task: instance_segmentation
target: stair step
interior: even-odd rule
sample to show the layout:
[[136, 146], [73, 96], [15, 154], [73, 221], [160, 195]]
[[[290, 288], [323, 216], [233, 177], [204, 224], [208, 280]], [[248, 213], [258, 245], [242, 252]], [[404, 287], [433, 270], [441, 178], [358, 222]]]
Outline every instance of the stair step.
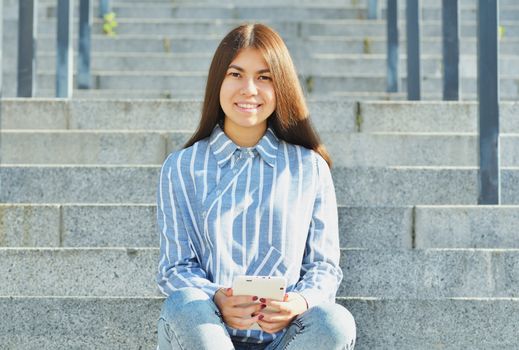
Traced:
[[[189, 54], [155, 53], [94, 53], [91, 58], [91, 70], [96, 71], [140, 71], [151, 72], [176, 71], [180, 72], [185, 71], [208, 71], [212, 57], [211, 53]], [[311, 53], [305, 52], [301, 55], [296, 51], [292, 56], [299, 73], [304, 76], [314, 76], [335, 74], [346, 75], [353, 75], [357, 72], [369, 72], [375, 75], [385, 76], [387, 69], [387, 59], [385, 54], [339, 54]], [[441, 78], [443, 74], [441, 54], [433, 55], [422, 54], [421, 59], [421, 71], [423, 75], [432, 77]], [[501, 76], [519, 76], [519, 57], [511, 55], [501, 55], [499, 61], [500, 72]], [[477, 78], [477, 55], [461, 55], [460, 60], [460, 76], [465, 78]], [[56, 61], [56, 52], [39, 52], [38, 57], [38, 69], [42, 72], [55, 71]], [[401, 77], [406, 77], [406, 56], [401, 56], [399, 62], [399, 71], [402, 72]], [[16, 57], [8, 57], [4, 63], [6, 67], [16, 68]], [[73, 71], [77, 71], [77, 58], [73, 59]]]
[[[186, 72], [174, 71], [92, 71], [93, 89], [145, 89], [149, 89], [158, 93], [169, 91], [172, 96], [186, 97], [186, 90], [192, 92], [203, 91], [207, 77], [207, 71]], [[317, 75], [300, 75], [299, 79], [306, 94], [310, 97], [325, 98], [335, 94], [357, 92], [370, 92], [379, 93], [386, 89], [386, 77], [382, 74], [361, 73], [355, 72], [355, 75], [342, 75], [338, 74], [330, 75], [323, 74]], [[519, 76], [500, 76], [500, 94], [504, 100], [516, 99], [519, 94], [518, 80]], [[442, 90], [442, 78], [437, 76], [426, 76], [422, 76], [422, 91], [426, 94], [440, 94]], [[55, 73], [48, 71], [38, 73], [37, 77], [38, 85], [41, 89], [50, 92], [55, 91]], [[473, 98], [477, 92], [477, 79], [473, 77], [459, 79], [464, 88], [461, 94], [461, 98]], [[5, 80], [6, 84], [5, 91], [5, 97], [14, 97], [16, 93], [14, 82], [15, 82], [15, 73], [5, 73]], [[406, 78], [400, 78], [399, 84], [404, 92], [407, 85]], [[192, 98], [200, 98], [204, 94], [196, 93]], [[37, 92], [36, 97], [50, 97]], [[11, 85], [6, 82], [13, 82]]]
[[[147, 3], [135, 4], [122, 3], [110, 7], [118, 18], [143, 18], [143, 12], [147, 18], [166, 19], [176, 18], [209, 19], [229, 19], [256, 20], [260, 18], [267, 18], [271, 20], [290, 20], [294, 18], [303, 19], [361, 19], [367, 17], [367, 9], [355, 6], [321, 5], [317, 4], [309, 5], [301, 5], [297, 7], [283, 4], [279, 5], [269, 5], [243, 4], [239, 5], [225, 4], [212, 4], [168, 3], [151, 5]], [[43, 19], [56, 17], [56, 6], [50, 5], [39, 8], [39, 16]], [[427, 18], [437, 19], [437, 9], [426, 10]], [[513, 18], [506, 9], [502, 11], [505, 18]], [[474, 20], [474, 16], [470, 16], [470, 10], [463, 18]], [[76, 7], [75, 12], [76, 17], [79, 12]], [[98, 13], [96, 7], [93, 13]]]
[[92, 297], [73, 298], [65, 297], [39, 297], [0, 297], [0, 310], [8, 322], [0, 322], [0, 343], [8, 349], [19, 350], [53, 349], [60, 350], [75, 348], [88, 350], [101, 349], [127, 348], [132, 349], [156, 349], [157, 335], [157, 323], [163, 298], [125, 297], [102, 298]]
[[[516, 346], [519, 321], [519, 299], [464, 299], [397, 300], [364, 298], [338, 298], [337, 302], [348, 308], [354, 316], [357, 324], [357, 344], [355, 349], [363, 350], [384, 349], [427, 350], [437, 347], [465, 349], [486, 349], [491, 348], [512, 349]], [[39, 349], [43, 348], [60, 350], [74, 348], [88, 349], [117, 348], [155, 349], [157, 340], [157, 323], [163, 298], [125, 297], [110, 298], [12, 297], [0, 297], [0, 307], [7, 322], [0, 323], [0, 342], [12, 350]]]
[[[386, 25], [385, 20], [365, 20], [351, 19], [319, 20], [282, 20], [254, 18], [273, 27], [284, 37], [307, 37], [311, 35], [373, 36], [385, 36]], [[178, 19], [130, 18], [117, 18], [118, 25], [115, 31], [119, 34], [161, 34], [165, 33], [182, 34], [218, 34], [222, 37], [235, 27], [242, 24], [243, 20], [237, 19], [196, 19], [186, 18]], [[422, 21], [421, 30], [421, 35], [425, 37], [442, 37], [441, 21]], [[476, 37], [477, 24], [470, 20], [469, 22], [460, 22], [460, 37]], [[56, 19], [41, 20], [38, 24], [38, 32], [44, 34], [56, 33]], [[519, 26], [514, 20], [509, 21], [500, 21], [500, 25], [506, 28], [506, 37], [519, 37]], [[9, 19], [4, 20], [7, 25], [4, 30], [6, 36], [14, 36], [17, 30], [16, 21]], [[92, 33], [102, 34], [102, 20], [95, 18], [93, 22]], [[399, 21], [401, 37], [405, 37], [405, 21]], [[77, 27], [78, 23], [75, 19], [73, 26]]]
[[[89, 164], [126, 165], [160, 165], [170, 152], [181, 149], [191, 136], [192, 132], [80, 131], [49, 131], [26, 130], [22, 131], [0, 131], [1, 144], [0, 155], [4, 164], [72, 164], [85, 165]], [[477, 149], [478, 135], [425, 133], [416, 134], [402, 133], [334, 133], [324, 132], [319, 135], [329, 151], [336, 166], [370, 166], [374, 167], [391, 166], [475, 166], [479, 164]], [[519, 166], [519, 134], [500, 134], [501, 166], [510, 167]]]
[[[3, 130], [20, 129], [37, 129], [132, 130], [188, 130], [192, 132], [197, 128], [202, 103], [199, 98], [188, 100], [113, 100], [17, 99], [2, 99], [1, 123]], [[476, 102], [422, 101], [415, 102], [411, 101], [373, 101], [356, 103], [339, 99], [330, 99], [322, 100], [310, 99], [308, 103], [313, 123], [320, 132], [390, 132], [413, 133], [427, 132], [436, 133], [478, 133], [478, 106]], [[500, 102], [500, 132], [504, 134], [511, 133], [519, 133], [519, 104], [514, 102]]]
[[[369, 16], [367, 7], [357, 4], [301, 4], [297, 7], [283, 3], [278, 5], [272, 4], [239, 4], [223, 3], [219, 4], [195, 3], [158, 3], [134, 4], [122, 2], [110, 7], [118, 18], [142, 18], [144, 13], [150, 18], [180, 18], [249, 19], [266, 18], [280, 20], [289, 20], [294, 18], [310, 20], [315, 19], [365, 19]], [[441, 8], [424, 3], [421, 8], [421, 18], [425, 21], [434, 20], [439, 21], [443, 18]], [[477, 21], [477, 4], [469, 4], [460, 8], [460, 21]], [[515, 20], [519, 14], [518, 6], [499, 6], [500, 20]], [[49, 3], [39, 7], [38, 12], [40, 19], [55, 18], [57, 12], [55, 4]], [[381, 18], [386, 18], [386, 9], [383, 4], [379, 4]], [[400, 9], [399, 18], [405, 18], [405, 9]], [[78, 17], [79, 11], [76, 5], [74, 11], [74, 16]], [[99, 12], [98, 6], [93, 6], [94, 14]]]
[[[0, 165], [0, 179], [3, 185], [0, 189], [0, 202], [21, 203], [129, 203], [150, 204], [155, 202], [159, 170], [159, 166], [18, 166]], [[477, 169], [469, 167], [388, 167], [384, 168], [362, 167], [334, 167], [331, 172], [334, 179], [338, 203], [343, 205], [364, 206], [396, 206], [426, 204], [476, 204], [478, 195], [477, 190]], [[503, 167], [501, 171], [501, 204], [519, 204], [519, 168]]]
[[[173, 34], [165, 32], [160, 34], [119, 34], [113, 38], [102, 34], [92, 34], [92, 53], [150, 53], [199, 54], [212, 55], [221, 39], [221, 35], [205, 35]], [[285, 38], [285, 42], [293, 57], [319, 53], [324, 54], [375, 54], [384, 55], [387, 49], [386, 36], [319, 36], [313, 35], [306, 38]], [[37, 54], [39, 58], [44, 54], [56, 52], [56, 39], [54, 34], [40, 34], [37, 39], [38, 43]], [[438, 37], [424, 37], [422, 41], [421, 54], [441, 55], [442, 50], [442, 39]], [[504, 36], [499, 42], [500, 55], [516, 55], [519, 49], [519, 42], [518, 38]], [[460, 55], [477, 55], [477, 39], [472, 37], [465, 37], [460, 39]], [[4, 51], [9, 54], [4, 59], [12, 58], [13, 62], [17, 56], [15, 37], [6, 37], [5, 42], [10, 44]], [[402, 49], [406, 44], [405, 37], [400, 42]], [[77, 36], [73, 37], [74, 46], [77, 42]], [[4, 62], [4, 70], [9, 67], [8, 63]], [[13, 70], [17, 68], [11, 64]]]
[[169, 153], [168, 149], [180, 149], [189, 138], [192, 132], [178, 132], [172, 133], [158, 132], [112, 131], [108, 132], [98, 131], [4, 131], [0, 133], [2, 141], [2, 147], [0, 155], [4, 164], [77, 164], [81, 165], [94, 164], [109, 164], [160, 165]]
[[422, 250], [407, 250], [401, 251], [393, 250], [389, 252], [370, 249], [364, 250], [357, 250], [341, 249], [341, 266], [344, 278], [338, 291], [337, 296], [374, 297], [392, 299], [419, 299], [457, 297], [519, 297], [519, 250], [430, 249]]
[[486, 299], [456, 298], [421, 300], [402, 300], [347, 298], [338, 298], [338, 302], [348, 308], [355, 318], [357, 325], [357, 343], [354, 349], [393, 349], [416, 350], [445, 349], [513, 349], [517, 346], [517, 335], [519, 331], [519, 299]]
[[[404, 207], [352, 207], [338, 206], [339, 220], [340, 246], [346, 248], [393, 249], [430, 248], [483, 248], [492, 249], [519, 248], [519, 242], [516, 236], [516, 228], [519, 224], [519, 206], [430, 206]], [[132, 204], [102, 205], [0, 204], [0, 247], [158, 247], [158, 232], [156, 228], [156, 205], [138, 205]]]
[[[403, 167], [371, 168], [358, 167], [352, 168], [338, 167], [332, 169], [338, 203], [346, 205], [387, 206], [394, 206], [424, 204], [476, 204], [478, 195], [477, 187], [478, 181], [478, 169], [467, 167]], [[514, 204], [519, 203], [519, 169], [502, 167], [500, 172], [501, 186], [501, 204]]]
[[[375, 102], [360, 102], [359, 107], [359, 114], [361, 116], [360, 131], [365, 132], [463, 132], [478, 133], [478, 102], [421, 102]], [[500, 103], [500, 133], [509, 133], [519, 129], [519, 118], [515, 117], [519, 112], [519, 103]]]
[[[343, 297], [373, 297], [393, 299], [421, 299], [455, 297], [519, 297], [519, 249], [489, 250], [459, 249], [397, 250], [390, 251], [367, 249], [341, 249], [341, 267], [345, 276], [336, 295]], [[0, 248], [0, 296], [160, 296], [155, 280], [159, 256], [159, 248]]]

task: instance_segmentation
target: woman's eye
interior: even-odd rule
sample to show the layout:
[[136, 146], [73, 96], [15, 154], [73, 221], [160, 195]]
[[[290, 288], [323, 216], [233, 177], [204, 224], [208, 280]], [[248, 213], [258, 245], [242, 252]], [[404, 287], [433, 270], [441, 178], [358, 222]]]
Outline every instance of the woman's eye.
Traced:
[[239, 77], [240, 75], [240, 73], [236, 72], [230, 72], [229, 75], [233, 77]]
[[271, 77], [267, 76], [260, 76], [259, 79], [262, 80], [268, 80], [266, 81], [271, 80], [272, 80]]

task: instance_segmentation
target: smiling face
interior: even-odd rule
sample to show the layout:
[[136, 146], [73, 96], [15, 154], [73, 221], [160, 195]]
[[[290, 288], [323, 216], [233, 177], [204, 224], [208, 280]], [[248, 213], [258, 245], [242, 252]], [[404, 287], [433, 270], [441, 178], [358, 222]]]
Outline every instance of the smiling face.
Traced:
[[220, 90], [220, 104], [225, 114], [224, 123], [224, 130], [228, 137], [240, 146], [249, 147], [255, 145], [263, 135], [267, 127], [267, 119], [274, 111], [276, 107], [276, 99], [271, 74], [263, 57], [257, 49], [247, 48], [241, 51], [230, 64], [228, 68]]

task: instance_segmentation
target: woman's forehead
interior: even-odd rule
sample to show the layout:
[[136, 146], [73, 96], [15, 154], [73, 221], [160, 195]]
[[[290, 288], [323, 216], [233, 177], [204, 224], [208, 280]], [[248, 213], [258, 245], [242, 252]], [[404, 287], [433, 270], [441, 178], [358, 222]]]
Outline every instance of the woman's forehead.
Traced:
[[268, 65], [264, 58], [262, 54], [258, 49], [252, 48], [247, 48], [240, 51], [230, 64], [228, 68], [234, 68], [239, 70], [246, 71], [260, 72], [260, 73], [269, 71]]

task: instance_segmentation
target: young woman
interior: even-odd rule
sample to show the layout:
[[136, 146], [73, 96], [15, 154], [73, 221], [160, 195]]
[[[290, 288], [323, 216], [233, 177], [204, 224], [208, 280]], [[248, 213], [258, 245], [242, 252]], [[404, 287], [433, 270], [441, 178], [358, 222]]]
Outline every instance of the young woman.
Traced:
[[[158, 326], [159, 349], [218, 349], [299, 349], [353, 349], [356, 336], [355, 322], [351, 314], [343, 307], [335, 303], [336, 291], [342, 279], [340, 264], [336, 197], [329, 167], [332, 162], [309, 121], [309, 115], [295, 69], [285, 44], [277, 33], [265, 25], [251, 24], [237, 27], [224, 38], [216, 50], [209, 71], [201, 119], [198, 129], [182, 150], [171, 153], [162, 166], [158, 193], [158, 224], [160, 232], [160, 257], [157, 280], [160, 290], [168, 297], [164, 302]], [[230, 287], [236, 275], [283, 276], [288, 284], [283, 302], [260, 298], [260, 303], [250, 306], [242, 306], [258, 300], [258, 296], [236, 296]], [[279, 309], [277, 313], [261, 312], [267, 305]], [[248, 329], [256, 322], [262, 330]]]

